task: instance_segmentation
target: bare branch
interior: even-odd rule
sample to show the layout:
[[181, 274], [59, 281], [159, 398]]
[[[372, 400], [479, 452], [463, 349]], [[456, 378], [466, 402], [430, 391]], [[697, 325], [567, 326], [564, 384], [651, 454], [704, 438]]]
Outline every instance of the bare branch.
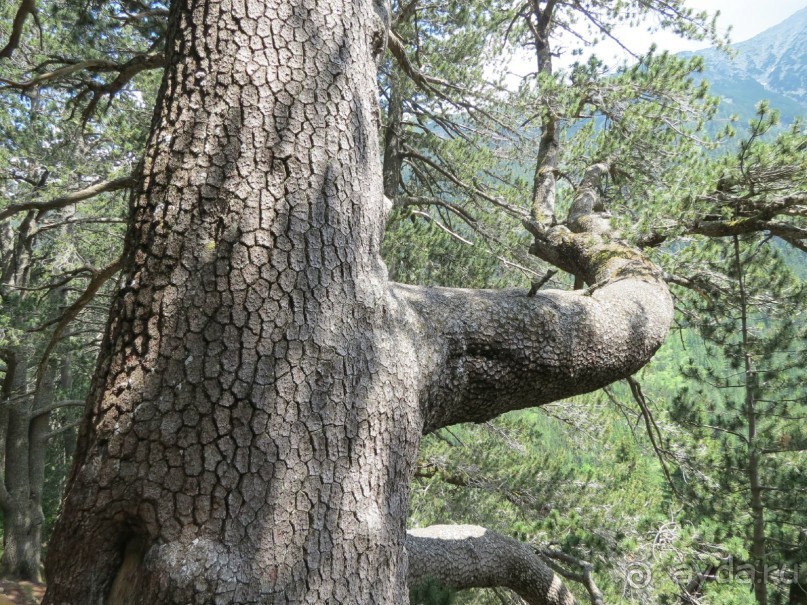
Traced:
[[0, 58], [11, 58], [14, 51], [18, 48], [22, 34], [23, 28], [28, 16], [36, 17], [36, 7], [35, 0], [21, 0], [20, 5], [12, 23], [12, 28], [9, 40], [5, 46], [0, 51]]
[[81, 424], [81, 420], [77, 420], [67, 424], [46, 434], [43, 439], [45, 441], [52, 439], [52, 438], [70, 430], [78, 428]]
[[69, 407], [83, 407], [85, 403], [84, 400], [64, 400], [52, 404], [44, 408], [38, 409], [30, 416], [30, 420], [33, 420], [62, 408]]
[[391, 25], [391, 29], [393, 29], [402, 23], [407, 21], [416, 8], [419, 0], [410, 0], [399, 12], [392, 21]]
[[426, 91], [443, 96], [433, 86], [438, 85], [453, 88], [457, 86], [444, 80], [423, 74], [410, 60], [406, 53], [405, 49], [402, 42], [394, 31], [390, 30], [388, 40], [388, 46], [398, 64], [407, 76], [420, 87]]
[[41, 86], [53, 80], [66, 77], [78, 72], [85, 70], [92, 71], [108, 71], [119, 68], [118, 64], [104, 60], [89, 60], [78, 62], [70, 63], [61, 67], [45, 73], [26, 81], [21, 82], [0, 78], [0, 83], [3, 83], [6, 87], [20, 90], [24, 92]]
[[92, 96], [87, 106], [82, 113], [82, 119], [86, 123], [95, 111], [98, 104], [104, 96], [114, 97], [120, 91], [138, 74], [144, 71], [161, 68], [165, 63], [165, 54], [160, 52], [143, 55], [138, 55], [118, 67], [119, 74], [115, 79], [105, 85], [87, 84], [87, 90]]
[[0, 222], [17, 213], [34, 210], [39, 211], [38, 218], [47, 211], [63, 208], [77, 203], [105, 192], [110, 192], [133, 187], [136, 179], [131, 175], [124, 177], [100, 182], [84, 189], [69, 193], [45, 202], [31, 201], [14, 204], [0, 210]]
[[649, 408], [640, 384], [634, 377], [628, 377], [626, 380], [630, 388], [633, 397], [639, 406], [643, 418], [645, 422], [646, 431], [668, 484], [672, 491], [680, 498], [682, 497], [675, 486], [668, 468], [666, 460], [664, 456], [666, 452], [660, 447], [662, 437], [661, 432]]
[[[595, 581], [593, 573], [594, 571], [594, 566], [588, 562], [559, 551], [547, 549], [539, 549], [537, 552], [547, 560], [547, 564], [555, 571], [566, 579], [583, 584], [589, 594], [592, 605], [605, 605], [604, 596]], [[582, 572], [578, 573], [572, 572], [554, 562], [559, 561], [564, 564], [580, 568]]]
[[58, 342], [64, 330], [69, 324], [93, 299], [101, 287], [122, 268], [123, 258], [121, 257], [102, 269], [96, 272], [82, 295], [57, 319], [50, 322], [39, 328], [40, 330], [56, 322], [56, 327], [39, 363], [37, 377], [38, 383], [44, 375], [44, 370], [51, 353]]

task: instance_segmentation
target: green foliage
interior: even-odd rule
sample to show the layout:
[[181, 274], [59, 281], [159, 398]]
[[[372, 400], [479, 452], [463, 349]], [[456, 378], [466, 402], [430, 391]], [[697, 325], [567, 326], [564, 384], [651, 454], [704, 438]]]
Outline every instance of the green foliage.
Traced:
[[[802, 494], [807, 487], [807, 476], [803, 472], [807, 438], [803, 425], [807, 419], [807, 399], [802, 388], [805, 381], [805, 333], [803, 317], [807, 293], [805, 285], [782, 258], [779, 245], [766, 244], [760, 235], [739, 240], [739, 268], [732, 258], [727, 243], [706, 242], [698, 252], [701, 265], [727, 276], [722, 296], [705, 300], [693, 296], [690, 305], [694, 312], [690, 322], [703, 341], [692, 345], [681, 372], [690, 382], [673, 399], [669, 415], [688, 432], [676, 436], [684, 465], [692, 479], [679, 484], [691, 503], [691, 519], [700, 521], [701, 539], [713, 544], [713, 550], [747, 561], [752, 522], [750, 471], [757, 473], [764, 488], [767, 564], [785, 568], [803, 560], [807, 546], [800, 529], [807, 520], [807, 511]], [[774, 578], [771, 594], [788, 589], [782, 579]], [[740, 318], [748, 312], [748, 337], [744, 339]], [[742, 283], [744, 293], [737, 292]]]
[[[142, 156], [160, 73], [139, 71], [124, 81], [114, 67], [158, 48], [166, 26], [164, 17], [128, 19], [126, 11], [141, 12], [140, 4], [37, 1], [38, 23], [28, 28], [12, 58], [0, 60], [0, 107], [0, 212], [22, 203], [43, 204], [100, 182], [130, 175]], [[0, 351], [25, 350], [28, 363], [25, 389], [29, 395], [0, 405], [27, 405], [39, 387], [44, 353], [65, 310], [79, 298], [96, 273], [120, 256], [128, 215], [128, 190], [104, 192], [78, 203], [41, 211], [17, 212], [0, 222]], [[51, 397], [42, 404], [54, 407], [63, 402], [72, 402], [49, 413], [45, 483], [30, 488], [42, 494], [46, 538], [58, 509], [64, 482], [75, 447], [77, 423], [82, 414], [78, 402], [86, 397], [106, 319], [108, 300], [114, 279], [83, 309], [74, 322], [63, 329], [51, 352], [49, 365], [57, 370]], [[18, 444], [6, 444], [11, 448], [4, 456], [29, 456]], [[0, 364], [0, 383], [5, 379], [6, 367]], [[14, 3], [5, 3], [2, 11], [11, 10]]]
[[[425, 438], [413, 492], [410, 524], [421, 526], [450, 521], [482, 525], [538, 546], [550, 546], [593, 564], [601, 587], [609, 598], [617, 601], [626, 589], [626, 572], [632, 560], [644, 558], [642, 547], [649, 533], [668, 519], [669, 500], [654, 457], [621, 419], [621, 414], [602, 399], [587, 397], [539, 411], [512, 413], [482, 426], [461, 425]], [[487, 602], [480, 591], [469, 603]]]
[[[509, 415], [483, 427], [452, 427], [424, 440], [410, 518], [415, 526], [450, 521], [481, 524], [538, 545], [549, 545], [593, 564], [607, 601], [677, 603], [684, 586], [708, 594], [710, 602], [745, 602], [751, 598], [742, 577], [704, 587], [697, 577], [725, 560], [748, 561], [749, 552], [740, 512], [747, 504], [742, 493], [715, 500], [714, 493], [740, 488], [728, 471], [743, 455], [713, 428], [694, 434], [689, 431], [737, 416], [714, 402], [725, 388], [706, 396], [708, 381], [736, 370], [737, 345], [728, 338], [736, 332], [736, 276], [731, 270], [725, 241], [690, 237], [691, 225], [705, 219], [744, 220], [778, 202], [783, 193], [804, 187], [804, 133], [799, 121], [773, 139], [776, 115], [762, 104], [747, 141], [736, 142], [732, 129], [712, 140], [717, 103], [699, 77], [704, 62], [696, 57], [684, 59], [651, 50], [634, 63], [612, 70], [595, 57], [570, 69], [523, 80], [507, 101], [513, 111], [496, 113], [506, 124], [521, 123], [515, 137], [505, 128], [475, 129], [475, 146], [439, 126], [443, 118], [418, 113], [419, 132], [406, 135], [413, 146], [426, 150], [427, 168], [404, 168], [402, 186], [408, 195], [426, 197], [438, 190], [443, 206], [398, 209], [391, 220], [384, 252], [393, 277], [402, 281], [457, 286], [488, 286], [506, 283], [507, 267], [479, 253], [487, 232], [474, 226], [481, 218], [495, 234], [518, 229], [518, 222], [466, 183], [482, 188], [473, 174], [497, 175], [482, 183], [500, 199], [527, 212], [531, 173], [543, 127], [552, 119], [560, 130], [558, 213], [561, 217], [573, 198], [575, 182], [590, 164], [606, 160], [615, 164], [599, 192], [624, 236], [640, 243], [660, 234], [667, 243], [653, 252], [666, 271], [691, 278], [690, 289], [678, 293], [680, 336], [666, 345], [642, 380], [655, 395], [653, 412], [665, 438], [660, 447], [674, 485], [668, 485], [650, 444], [642, 435], [628, 389], [611, 387], [607, 409], [599, 396], [578, 398], [582, 412], [564, 403], [560, 422], [536, 411]], [[748, 235], [748, 265], [769, 280], [754, 287], [768, 292], [767, 305], [780, 304], [793, 321], [775, 330], [770, 320], [760, 324], [773, 351], [787, 334], [798, 342], [799, 304], [787, 300], [794, 283], [787, 263], [771, 272], [772, 259], [794, 253], [762, 235]], [[640, 19], [655, 3], [593, 3], [596, 19]], [[475, 591], [457, 597], [464, 603], [500, 602], [501, 597]], [[707, 326], [726, 332], [723, 343], [703, 346]], [[513, 18], [510, 41], [529, 39], [529, 29]], [[557, 27], [595, 20], [560, 12]], [[697, 392], [698, 407], [667, 404], [691, 399]], [[458, 110], [461, 125], [478, 124]], [[519, 237], [506, 240], [512, 249], [525, 244]], [[788, 372], [783, 355], [775, 360]], [[681, 358], [693, 360], [681, 371]], [[455, 212], [457, 205], [472, 219]]]
[[455, 601], [456, 591], [449, 589], [435, 580], [429, 579], [416, 586], [410, 587], [409, 596], [410, 605], [452, 605]]

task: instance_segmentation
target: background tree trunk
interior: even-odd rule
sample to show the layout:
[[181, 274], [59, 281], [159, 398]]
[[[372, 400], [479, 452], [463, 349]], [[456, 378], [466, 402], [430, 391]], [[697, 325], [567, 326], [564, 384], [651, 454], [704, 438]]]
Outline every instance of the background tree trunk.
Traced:
[[52, 372], [47, 372], [34, 392], [28, 392], [28, 361], [32, 352], [21, 346], [14, 349], [4, 390], [4, 396], [0, 403], [3, 409], [3, 415], [0, 419], [0, 430], [3, 436], [0, 443], [4, 456], [0, 501], [3, 511], [3, 554], [0, 565], [4, 576], [16, 579], [39, 581], [41, 576], [42, 531], [44, 522], [42, 505], [49, 412], [40, 412], [52, 404], [54, 382]]
[[4, 461], [3, 478], [3, 553], [0, 565], [3, 575], [13, 578], [26, 579], [38, 579], [38, 570], [40, 546], [32, 531], [32, 512], [29, 505], [30, 484], [27, 455], [29, 450], [29, 416], [31, 404], [27, 380], [29, 352], [22, 347], [15, 347], [7, 357], [8, 368], [4, 387], [3, 416]]

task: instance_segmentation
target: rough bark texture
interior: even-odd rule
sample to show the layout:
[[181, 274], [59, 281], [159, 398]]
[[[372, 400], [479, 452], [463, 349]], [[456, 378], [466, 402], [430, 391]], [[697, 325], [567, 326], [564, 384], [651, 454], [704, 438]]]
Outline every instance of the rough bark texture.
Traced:
[[456, 589], [503, 587], [510, 588], [530, 605], [576, 605], [576, 600], [560, 579], [528, 545], [478, 526], [466, 525], [437, 525], [426, 528], [409, 530], [406, 543], [407, 550], [410, 555], [409, 580], [411, 586], [430, 580], [435, 580], [445, 586]]
[[404, 603], [407, 599], [405, 533], [408, 487], [421, 432], [456, 422], [486, 420], [504, 412], [596, 388], [638, 370], [661, 343], [672, 315], [669, 294], [653, 268], [622, 246], [552, 234], [578, 271], [610, 282], [589, 295], [553, 291], [533, 298], [521, 293], [430, 289], [390, 285], [378, 253], [386, 216], [377, 133], [375, 60], [383, 48], [386, 12], [370, 0], [245, 0], [176, 0], [172, 5], [168, 62], [127, 239], [123, 286], [114, 303], [60, 520], [49, 548], [47, 605], [163, 603]]
[[[531, 215], [533, 220], [541, 224], [549, 225], [555, 223], [555, 203], [557, 180], [556, 176], [560, 152], [560, 144], [557, 119], [550, 108], [545, 108], [540, 122], [541, 132], [533, 185]], [[549, 0], [542, 9], [539, 0], [531, 0], [531, 15], [527, 17], [527, 24], [531, 31], [536, 54], [538, 73], [550, 75], [553, 71], [552, 62], [552, 51], [550, 41], [550, 27], [556, 2]]]
[[421, 398], [426, 432], [461, 422], [483, 422], [508, 411], [539, 405], [596, 389], [633, 373], [643, 366], [662, 342], [671, 320], [672, 306], [663, 283], [631, 277], [618, 278], [586, 297], [576, 292], [542, 291], [532, 298], [519, 290], [485, 291], [396, 285], [394, 291], [411, 304], [423, 319], [421, 331], [431, 336], [420, 350], [422, 371], [427, 387]]
[[109, 603], [401, 602], [405, 597], [404, 525], [408, 500], [408, 479], [421, 429], [417, 411], [413, 351], [394, 323], [396, 301], [387, 297], [385, 270], [378, 256], [385, 214], [378, 158], [374, 52], [383, 51], [384, 16], [369, 2], [175, 2], [172, 8], [173, 43], [129, 236], [125, 287], [118, 297], [77, 453], [77, 463], [51, 550], [49, 604], [105, 601], [126, 553], [123, 575]]

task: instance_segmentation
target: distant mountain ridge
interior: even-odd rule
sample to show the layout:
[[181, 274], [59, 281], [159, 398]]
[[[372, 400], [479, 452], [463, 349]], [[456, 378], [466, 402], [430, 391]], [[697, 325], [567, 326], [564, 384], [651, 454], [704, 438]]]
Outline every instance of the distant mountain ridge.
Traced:
[[745, 120], [753, 115], [756, 103], [764, 98], [770, 100], [772, 106], [781, 112], [783, 122], [789, 123], [798, 116], [807, 116], [807, 6], [784, 21], [748, 40], [731, 46], [737, 52], [734, 58], [714, 48], [680, 54], [686, 56], [700, 55], [707, 61], [704, 78], [710, 82], [712, 93], [723, 98], [724, 102], [721, 113], [725, 115], [735, 113]]

